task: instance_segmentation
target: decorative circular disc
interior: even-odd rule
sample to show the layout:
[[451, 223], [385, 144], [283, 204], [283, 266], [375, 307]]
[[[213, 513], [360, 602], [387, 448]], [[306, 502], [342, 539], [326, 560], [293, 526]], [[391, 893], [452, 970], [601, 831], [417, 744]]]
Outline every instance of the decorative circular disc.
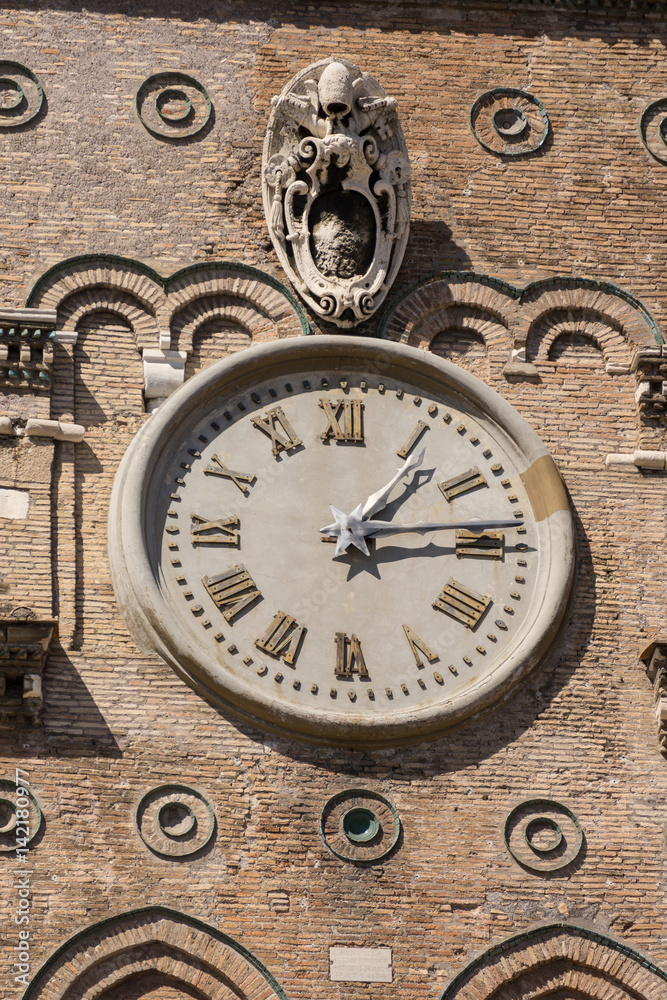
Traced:
[[184, 73], [176, 72], [166, 72], [153, 75], [143, 82], [136, 95], [136, 109], [142, 123], [153, 135], [173, 139], [183, 139], [193, 136], [203, 129], [210, 117], [212, 107], [210, 98], [205, 88], [195, 79]]
[[337, 794], [328, 801], [322, 811], [320, 822], [320, 833], [327, 847], [340, 859], [353, 861], [375, 861], [385, 856], [395, 847], [400, 831], [400, 821], [393, 805], [381, 795], [367, 790], [353, 789]]
[[215, 816], [209, 804], [200, 793], [188, 787], [174, 784], [159, 787], [152, 790], [143, 797], [137, 809], [136, 820], [140, 836], [151, 850], [165, 857], [180, 857], [193, 854], [205, 847], [210, 841], [215, 829]]
[[504, 837], [507, 848], [516, 861], [523, 867], [536, 872], [552, 872], [566, 867], [576, 859], [580, 852], [583, 842], [583, 832], [574, 813], [564, 805], [549, 799], [532, 799], [519, 804], [510, 813], [505, 824]]
[[[567, 496], [551, 456], [528, 425], [497, 393], [458, 367], [415, 348], [364, 338], [316, 336], [271, 342], [239, 352], [192, 378], [153, 414], [129, 449], [118, 471], [109, 523], [109, 551], [118, 604], [140, 647], [153, 649], [207, 699], [243, 719], [288, 736], [338, 745], [393, 745], [430, 737], [456, 726], [505, 699], [551, 647], [566, 609], [573, 564], [572, 522]], [[369, 546], [344, 538], [333, 518], [351, 518], [361, 504]]]
[[13, 129], [24, 125], [38, 114], [43, 105], [44, 95], [40, 82], [36, 75], [20, 64], [9, 60], [0, 60], [0, 129]]
[[476, 139], [484, 149], [496, 155], [515, 156], [525, 155], [538, 149], [546, 139], [549, 128], [549, 121], [544, 107], [536, 97], [524, 91], [511, 88], [497, 88], [484, 94], [475, 101], [470, 114], [470, 124]]
[[[23, 847], [32, 842], [39, 831], [42, 823], [42, 815], [41, 810], [33, 794], [28, 789], [28, 796], [17, 796], [17, 786], [13, 781], [6, 779], [0, 779], [0, 853], [7, 853], [15, 851], [18, 846]], [[27, 821], [23, 817], [17, 820], [17, 798], [19, 799], [18, 808], [23, 809], [27, 808], [29, 812]], [[23, 842], [25, 835], [23, 831], [27, 824], [28, 834], [25, 845]]]
[[660, 162], [667, 165], [667, 98], [662, 98], [650, 104], [643, 112], [640, 123], [640, 131], [643, 142], [652, 156]]

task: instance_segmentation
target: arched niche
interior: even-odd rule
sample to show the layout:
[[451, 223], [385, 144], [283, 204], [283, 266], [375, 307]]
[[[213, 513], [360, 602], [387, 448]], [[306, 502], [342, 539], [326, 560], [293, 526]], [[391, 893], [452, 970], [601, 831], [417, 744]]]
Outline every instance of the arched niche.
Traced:
[[24, 996], [24, 1000], [175, 1000], [287, 1000], [285, 993], [262, 964], [233, 939], [199, 920], [163, 907], [149, 907], [128, 912], [93, 925], [77, 934], [59, 948], [34, 977]]
[[171, 323], [172, 345], [187, 355], [185, 370], [186, 379], [202, 370], [210, 364], [236, 351], [263, 341], [277, 339], [279, 335], [279, 325], [276, 320], [259, 302], [236, 295], [220, 293], [198, 297], [187, 303], [173, 315]]
[[434, 336], [429, 345], [429, 352], [453, 362], [483, 380], [489, 377], [489, 366], [487, 346], [483, 335], [471, 323], [470, 326], [461, 324], [461, 326], [444, 330]]
[[378, 332], [381, 337], [433, 352], [464, 367], [482, 379], [498, 376], [510, 353], [512, 342], [510, 328], [516, 315], [519, 290], [505, 283], [467, 272], [442, 272], [410, 286], [390, 303], [380, 322]]
[[441, 1000], [663, 1000], [667, 993], [667, 973], [637, 952], [605, 935], [580, 927], [559, 924], [540, 927], [508, 939], [479, 956], [455, 978], [443, 994]]
[[57, 310], [59, 330], [72, 329], [84, 313], [111, 308], [126, 318], [136, 331], [138, 350], [169, 347], [169, 332], [184, 310], [191, 309], [191, 317], [197, 312], [196, 303], [204, 299], [229, 298], [241, 302], [262, 316], [273, 337], [302, 336], [310, 333], [308, 321], [302, 308], [288, 288], [271, 275], [237, 261], [209, 261], [184, 267], [170, 274], [163, 274], [141, 261], [112, 254], [89, 254], [64, 259], [43, 273], [36, 281], [26, 299], [26, 307]]
[[99, 1000], [206, 1000], [205, 994], [195, 986], [190, 985], [164, 974], [153, 972], [145, 972], [133, 977], [129, 977], [104, 992]]
[[562, 365], [605, 368], [605, 364], [628, 364], [631, 354], [627, 334], [620, 322], [594, 309], [570, 305], [564, 308], [553, 308], [544, 312], [532, 323], [527, 332], [526, 360], [538, 366], [546, 362], [556, 363]]

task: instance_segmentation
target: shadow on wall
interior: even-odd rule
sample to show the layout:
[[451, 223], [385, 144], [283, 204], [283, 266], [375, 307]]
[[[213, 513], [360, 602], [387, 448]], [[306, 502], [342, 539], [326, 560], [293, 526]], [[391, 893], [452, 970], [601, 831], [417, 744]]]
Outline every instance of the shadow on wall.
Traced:
[[[454, 243], [451, 230], [445, 222], [441, 221], [412, 220], [410, 226], [410, 236], [406, 251], [406, 260], [404, 264], [409, 266], [410, 271], [424, 275], [433, 271], [446, 270], [471, 270], [473, 265], [471, 259], [463, 248]], [[401, 289], [401, 275], [400, 271], [395, 284], [395, 292]]]
[[4, 752], [9, 755], [15, 753], [24, 758], [36, 757], [43, 758], [45, 754], [56, 754], [61, 757], [95, 756], [99, 757], [120, 758], [122, 753], [115, 738], [98, 708], [94, 697], [69, 657], [59, 644], [55, 643], [50, 653], [44, 674], [44, 708], [42, 716], [42, 724], [39, 728], [23, 730], [19, 744], [15, 732], [8, 733], [0, 741]]
[[[369, 0], [363, 5], [291, 5], [288, 10], [276, 5], [269, 6], [259, 0], [242, 4], [228, 0], [202, 0], [194, 6], [189, 0], [165, 0], [159, 6], [159, 18], [173, 18], [188, 22], [207, 20], [213, 23], [237, 22], [245, 18], [278, 29], [284, 23], [291, 27], [297, 24], [302, 30], [311, 27], [337, 29], [347, 27], [359, 30], [394, 31], [401, 7], [385, 0]], [[647, 2], [633, 12], [626, 7], [617, 20], [618, 31], [610, 31], [608, 12], [603, 7], [597, 10], [555, 11], [541, 9], [533, 14], [518, 3], [514, 9], [496, 13], [493, 24], [485, 17], [482, 30], [487, 34], [505, 35], [509, 33], [521, 38], [548, 36], [553, 40], [568, 37], [595, 38], [597, 44], [613, 45], [628, 42], [648, 46], [653, 38], [667, 38], [667, 28], [656, 4]], [[444, 35], [463, 33], [480, 36], [480, 20], [469, 5], [452, 6], [442, 9], [437, 5], [423, 2], [415, 4], [412, 22], [401, 13], [399, 30], [419, 35], [428, 32]], [[48, 9], [68, 12], [77, 11], [145, 18], [154, 12], [144, 6], [108, 0], [52, 0]], [[40, 5], [32, 0], [26, 0], [25, 8], [38, 9]], [[644, 7], [655, 10], [654, 17], [646, 18]]]

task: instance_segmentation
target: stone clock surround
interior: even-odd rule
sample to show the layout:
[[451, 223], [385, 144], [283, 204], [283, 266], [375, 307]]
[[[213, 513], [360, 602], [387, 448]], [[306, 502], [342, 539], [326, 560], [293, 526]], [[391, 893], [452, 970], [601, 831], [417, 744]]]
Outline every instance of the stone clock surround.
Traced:
[[[409, 348], [354, 338], [318, 337], [259, 346], [209, 368], [167, 401], [131, 446], [118, 474], [110, 512], [110, 560], [118, 601], [135, 640], [144, 650], [156, 650], [182, 678], [214, 704], [262, 727], [310, 740], [338, 743], [362, 741], [374, 745], [411, 742], [454, 726], [502, 701], [545, 655], [556, 635], [565, 610], [573, 566], [572, 526], [566, 496], [555, 466], [539, 439], [508, 404], [476, 379], [456, 367]], [[366, 377], [371, 388], [373, 379], [433, 398], [458, 400], [459, 412], [477, 413], [511, 443], [520, 458], [513, 475], [522, 480], [539, 530], [541, 556], [536, 599], [531, 592], [529, 618], [519, 617], [504, 660], [491, 652], [482, 682], [460, 685], [453, 696], [433, 696], [409, 708], [394, 704], [367, 718], [360, 705], [346, 713], [320, 698], [323, 708], [310, 709], [306, 689], [314, 679], [304, 675], [301, 702], [283, 697], [283, 689], [260, 683], [253, 675], [267, 672], [246, 656], [249, 667], [245, 673], [218, 665], [226, 662], [226, 645], [237, 641], [225, 628], [214, 647], [210, 638], [225, 621], [204, 595], [205, 607], [173, 605], [163, 597], [163, 570], [158, 568], [156, 524], [160, 523], [158, 492], [174, 473], [166, 469], [189, 443], [189, 455], [195, 455], [203, 420], [226, 423], [228, 407], [241, 419], [252, 392], [272, 379], [288, 379], [295, 396], [303, 378], [314, 372]], [[289, 541], [273, 535], [267, 524], [266, 545], [289, 547]], [[282, 565], [285, 572], [297, 572], [286, 549]], [[243, 548], [226, 559], [241, 565]], [[183, 429], [201, 425], [191, 442]], [[441, 586], [456, 566], [447, 561]], [[206, 626], [197, 632], [190, 611]], [[321, 496], [317, 504], [326, 512], [328, 498]], [[183, 626], [174, 625], [174, 615], [184, 615]], [[332, 557], [321, 555], [322, 572]], [[380, 485], [373, 473], [368, 490]], [[214, 447], [224, 455], [224, 427], [221, 446]]]

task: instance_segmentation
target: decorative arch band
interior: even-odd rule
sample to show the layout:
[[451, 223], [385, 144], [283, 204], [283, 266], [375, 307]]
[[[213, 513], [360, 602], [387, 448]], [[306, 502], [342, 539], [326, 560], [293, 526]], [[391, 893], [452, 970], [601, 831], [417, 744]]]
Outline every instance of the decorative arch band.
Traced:
[[667, 990], [667, 973], [638, 952], [598, 932], [570, 924], [557, 923], [536, 928], [507, 939], [479, 956], [457, 975], [441, 996], [441, 1000], [499, 1000], [506, 997], [529, 996], [534, 1000], [553, 996], [570, 995], [587, 1000], [607, 1000], [610, 996], [635, 1000], [664, 1000]]
[[[286, 335], [309, 335], [311, 331], [305, 312], [291, 291], [273, 276], [249, 265], [234, 261], [208, 261], [190, 265], [165, 276], [139, 260], [111, 254], [90, 254], [70, 257], [49, 268], [35, 283], [27, 296], [25, 306], [33, 308], [57, 307], [78, 287], [84, 289], [96, 286], [126, 291], [139, 301], [150, 303], [163, 322], [167, 322], [172, 311], [194, 297], [198, 285], [205, 285], [207, 278], [219, 284], [222, 279], [228, 278], [237, 285], [253, 289], [253, 298], [267, 303], [267, 311], [278, 319], [283, 316]], [[169, 300], [173, 300], [174, 306], [170, 307]]]
[[27, 988], [23, 1000], [67, 1000], [75, 996], [80, 1000], [91, 1000], [141, 975], [151, 974], [161, 976], [186, 988], [195, 985], [199, 993], [206, 997], [233, 996], [238, 1000], [288, 1000], [286, 995], [276, 980], [261, 962], [244, 947], [227, 935], [198, 919], [164, 907], [154, 906], [126, 912], [94, 924], [70, 938], [44, 964]]

